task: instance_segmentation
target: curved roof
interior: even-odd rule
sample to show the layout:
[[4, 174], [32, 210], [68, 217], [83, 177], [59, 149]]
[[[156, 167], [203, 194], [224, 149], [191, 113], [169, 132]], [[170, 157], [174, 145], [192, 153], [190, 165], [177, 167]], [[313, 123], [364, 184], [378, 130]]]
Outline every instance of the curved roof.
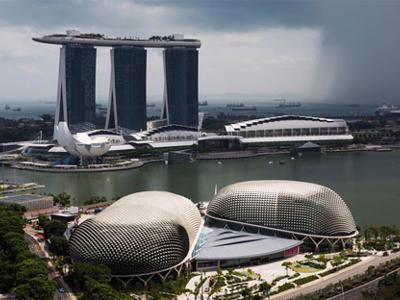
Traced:
[[194, 244], [202, 222], [200, 214], [196, 207], [189, 199], [169, 192], [151, 191], [136, 193], [123, 197], [100, 213], [82, 223], [73, 233], [70, 240], [70, 253], [73, 260], [96, 264], [105, 264], [111, 268], [113, 276], [129, 276], [151, 274], [171, 268], [184, 262], [190, 257], [190, 250]]
[[305, 116], [287, 115], [272, 117], [256, 119], [232, 124], [224, 126], [227, 132], [239, 131], [248, 130], [256, 130], [281, 129], [304, 128], [329, 127], [348, 127], [345, 121], [341, 119], [332, 119], [316, 117]]
[[317, 184], [295, 181], [282, 181], [267, 180], [263, 181], [252, 181], [236, 183], [225, 187], [219, 191], [209, 203], [206, 215], [220, 219], [263, 227], [285, 232], [303, 235], [331, 237], [347, 237], [357, 234], [356, 226], [352, 215], [346, 204], [339, 195], [329, 188]]
[[242, 232], [219, 228], [210, 228], [211, 232], [207, 236], [205, 243], [201, 248], [196, 256], [196, 260], [229, 260], [246, 259], [267, 256], [286, 251], [292, 249], [297, 246], [300, 246], [303, 242], [298, 240], [281, 238], [265, 235]]
[[172, 125], [167, 125], [154, 128], [144, 131], [131, 134], [133, 135], [131, 136], [138, 140], [144, 139], [148, 139], [152, 137], [151, 136], [158, 134], [163, 134], [163, 133], [167, 134], [171, 132], [185, 132], [200, 133], [198, 129], [193, 127], [183, 125], [179, 125], [171, 124]]

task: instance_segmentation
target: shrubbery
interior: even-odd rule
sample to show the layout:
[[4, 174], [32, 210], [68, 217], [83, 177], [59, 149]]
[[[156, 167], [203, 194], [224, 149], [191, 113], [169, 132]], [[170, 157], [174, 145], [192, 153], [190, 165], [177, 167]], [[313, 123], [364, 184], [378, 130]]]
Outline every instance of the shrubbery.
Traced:
[[319, 278], [319, 277], [315, 275], [311, 275], [311, 276], [300, 278], [296, 280], [294, 280], [294, 283], [298, 285], [302, 285], [315, 280]]
[[343, 287], [345, 291], [355, 287], [363, 284], [388, 273], [400, 267], [400, 259], [397, 258], [376, 267], [370, 266], [367, 271], [360, 275], [356, 275], [341, 282], [336, 284], [327, 286], [327, 287], [312, 294], [304, 295], [295, 299], [305, 299], [309, 300], [318, 299], [324, 299], [329, 298], [337, 294], [339, 290]]
[[55, 289], [54, 283], [48, 277], [48, 272], [44, 263], [30, 252], [26, 241], [23, 234], [23, 227], [25, 222], [22, 216], [22, 209], [15, 206], [8, 206], [0, 205], [0, 249], [3, 251], [0, 251], [0, 293], [14, 292], [16, 300], [23, 300], [27, 299], [34, 300], [52, 300]]

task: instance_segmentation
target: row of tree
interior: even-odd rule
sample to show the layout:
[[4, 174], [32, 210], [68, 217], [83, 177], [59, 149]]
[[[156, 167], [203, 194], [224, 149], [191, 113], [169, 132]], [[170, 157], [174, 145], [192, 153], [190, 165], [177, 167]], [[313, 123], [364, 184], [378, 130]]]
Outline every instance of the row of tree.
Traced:
[[[83, 293], [82, 300], [110, 300], [112, 299], [119, 300], [132, 299], [120, 293], [111, 287], [111, 272], [108, 267], [101, 265], [96, 265], [81, 263], [74, 263], [72, 272], [69, 277], [69, 279], [74, 285], [75, 289]], [[45, 237], [49, 243], [49, 250], [65, 263], [70, 260], [69, 255], [68, 242], [64, 235], [67, 225], [61, 221], [55, 220], [50, 220], [47, 216], [41, 215], [39, 218], [38, 225], [43, 228]]]
[[49, 250], [58, 256], [68, 256], [68, 242], [64, 235], [65, 231], [67, 227], [65, 223], [57, 220], [50, 220], [46, 215], [39, 215], [39, 226], [43, 228], [45, 237], [49, 242]]
[[52, 299], [55, 289], [55, 285], [48, 277], [47, 269], [45, 265], [42, 261], [29, 251], [28, 243], [25, 241], [23, 229], [25, 221], [22, 215], [24, 209], [17, 205], [8, 206], [0, 205], [0, 293], [14, 293], [17, 300], [38, 299], [48, 300]]
[[83, 292], [82, 300], [127, 300], [132, 298], [125, 294], [121, 293], [114, 289], [111, 285], [111, 272], [109, 268], [103, 265], [95, 265], [83, 263], [75, 263], [73, 267], [72, 279], [74, 284], [77, 289]]
[[378, 239], [387, 240], [395, 240], [400, 241], [400, 231], [396, 226], [374, 225], [370, 225], [365, 227], [364, 232], [364, 236], [366, 240], [380, 240]]

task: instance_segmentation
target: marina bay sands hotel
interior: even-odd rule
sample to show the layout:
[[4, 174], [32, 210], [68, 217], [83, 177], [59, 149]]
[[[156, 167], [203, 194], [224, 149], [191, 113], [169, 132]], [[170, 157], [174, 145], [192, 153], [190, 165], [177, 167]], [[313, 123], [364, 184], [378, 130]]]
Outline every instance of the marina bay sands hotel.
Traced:
[[96, 47], [111, 47], [111, 74], [109, 99], [106, 123], [106, 128], [123, 128], [134, 131], [146, 130], [146, 82], [147, 48], [163, 48], [164, 80], [164, 101], [160, 118], [168, 124], [181, 125], [193, 127], [198, 127], [198, 49], [202, 45], [199, 39], [186, 39], [181, 35], [174, 35], [165, 37], [155, 36], [148, 39], [128, 38], [109, 38], [99, 34], [83, 34], [75, 30], [69, 30], [64, 34], [47, 35], [39, 38], [32, 38], [37, 42], [62, 45], [60, 52], [58, 89], [55, 122], [66, 121], [69, 125], [84, 123], [94, 123], [96, 110], [95, 88], [96, 82]]

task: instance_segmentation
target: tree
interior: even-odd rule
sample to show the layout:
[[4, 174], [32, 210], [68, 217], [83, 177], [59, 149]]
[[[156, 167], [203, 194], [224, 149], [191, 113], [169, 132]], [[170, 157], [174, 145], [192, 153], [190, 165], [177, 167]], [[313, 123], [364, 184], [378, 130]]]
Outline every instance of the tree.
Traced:
[[63, 192], [55, 196], [53, 194], [54, 202], [56, 205], [65, 206], [69, 206], [71, 201], [71, 196], [65, 192]]
[[46, 238], [50, 238], [52, 236], [62, 236], [64, 233], [67, 227], [66, 224], [60, 221], [56, 220], [52, 220], [47, 223], [47, 226], [44, 227], [44, 233]]
[[13, 286], [14, 288], [15, 280], [15, 274], [16, 268], [15, 264], [8, 260], [7, 257], [4, 252], [0, 252], [0, 293], [6, 293], [10, 291]]
[[291, 262], [286, 261], [282, 263], [282, 266], [285, 267], [286, 272], [286, 276], [288, 276], [288, 269], [290, 268], [291, 264]]
[[55, 235], [50, 238], [50, 251], [54, 252], [57, 255], [62, 256], [66, 256], [68, 253], [68, 243], [67, 239], [63, 236], [59, 236]]
[[23, 206], [18, 204], [9, 204], [8, 206], [9, 210], [22, 214], [26, 212], [26, 207]]
[[85, 201], [84, 204], [85, 205], [89, 205], [103, 202], [107, 202], [107, 200], [103, 195], [102, 197], [96, 196], [91, 196], [90, 199]]
[[10, 232], [10, 233], [5, 234], [3, 238], [4, 240], [5, 248], [9, 258], [12, 261], [16, 261], [17, 256], [21, 253], [25, 252], [28, 250], [27, 243], [25, 240], [23, 235], [19, 233], [14, 232]]
[[391, 227], [387, 226], [381, 226], [380, 229], [381, 234], [381, 238], [386, 241], [393, 233], [393, 229]]
[[369, 229], [375, 240], [377, 240], [379, 237], [381, 233], [380, 230], [380, 226], [375, 224], [374, 224], [370, 226], [369, 225]]
[[84, 300], [126, 300], [131, 299], [128, 295], [123, 295], [118, 292], [109, 285], [104, 283], [101, 283], [95, 280], [91, 279], [87, 279], [85, 283], [85, 289], [84, 294], [82, 298]]
[[47, 275], [39, 275], [30, 279], [25, 283], [17, 286], [15, 290], [15, 300], [49, 300], [53, 299], [54, 291], [55, 291], [55, 287], [54, 283], [50, 280]]
[[43, 228], [45, 228], [50, 221], [49, 217], [45, 215], [39, 215], [38, 220], [38, 225]]
[[263, 282], [259, 285], [259, 290], [265, 298], [265, 296], [267, 296], [269, 300], [269, 292], [272, 286], [272, 285], [265, 281]]
[[95, 265], [84, 263], [74, 263], [74, 278], [75, 284], [79, 287], [84, 287], [86, 280], [92, 279], [100, 283], [109, 284], [111, 281], [111, 270], [107, 266], [101, 265]]
[[244, 286], [240, 291], [240, 295], [245, 299], [251, 299], [252, 295], [251, 290], [248, 286]]
[[8, 233], [12, 233], [11, 232], [23, 234], [23, 227], [25, 224], [25, 222], [20, 213], [14, 211], [10, 208], [8, 206], [0, 205], [0, 248], [6, 247], [5, 246], [4, 236]]
[[47, 277], [47, 270], [43, 263], [37, 258], [31, 258], [33, 259], [28, 259], [24, 261], [23, 261], [17, 265], [16, 281], [17, 285], [21, 285], [26, 283], [31, 279], [37, 276], [42, 275]]

